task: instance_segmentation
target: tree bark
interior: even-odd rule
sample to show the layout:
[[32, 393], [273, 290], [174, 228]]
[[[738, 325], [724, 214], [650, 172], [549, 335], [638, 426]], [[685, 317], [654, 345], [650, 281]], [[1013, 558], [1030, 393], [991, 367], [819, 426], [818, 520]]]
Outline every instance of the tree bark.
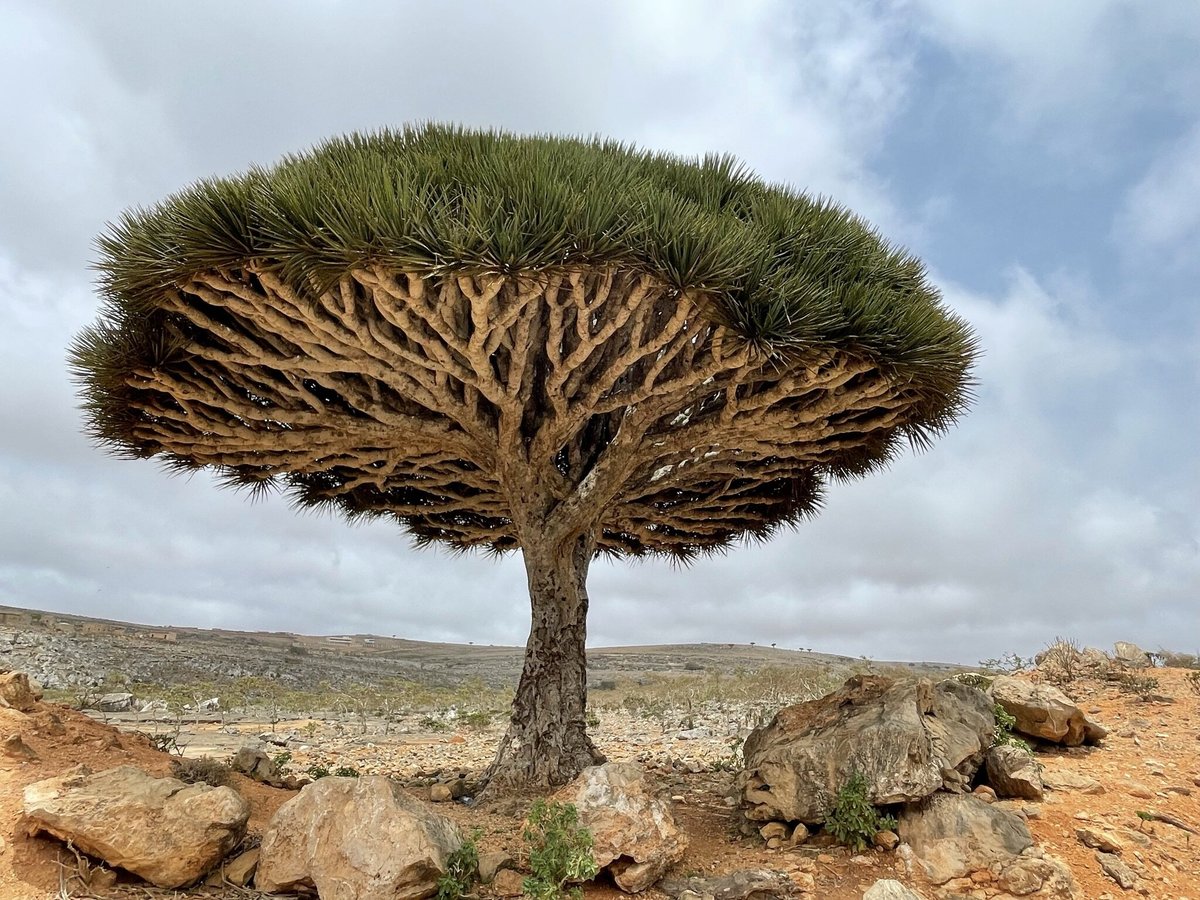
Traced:
[[588, 602], [586, 579], [595, 540], [586, 535], [575, 537], [558, 547], [525, 546], [524, 556], [533, 616], [521, 678], [515, 695], [510, 726], [485, 777], [489, 792], [514, 792], [558, 786], [572, 780], [583, 768], [605, 761], [586, 733], [587, 674], [585, 649]]

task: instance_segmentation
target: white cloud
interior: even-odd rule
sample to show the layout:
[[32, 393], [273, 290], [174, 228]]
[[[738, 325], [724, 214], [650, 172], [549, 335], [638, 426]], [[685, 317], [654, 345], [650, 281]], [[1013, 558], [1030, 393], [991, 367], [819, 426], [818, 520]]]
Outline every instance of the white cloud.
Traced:
[[1114, 237], [1121, 248], [1136, 255], [1145, 255], [1174, 264], [1195, 263], [1197, 245], [1200, 241], [1200, 121], [1189, 133], [1165, 149], [1153, 162], [1142, 178], [1128, 191], [1123, 207], [1114, 224]]

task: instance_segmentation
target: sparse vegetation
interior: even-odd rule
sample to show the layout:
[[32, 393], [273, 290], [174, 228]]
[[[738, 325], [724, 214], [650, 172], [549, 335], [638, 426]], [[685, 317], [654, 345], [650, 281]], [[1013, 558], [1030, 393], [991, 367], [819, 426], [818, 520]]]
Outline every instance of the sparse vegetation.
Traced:
[[214, 787], [229, 785], [233, 780], [233, 771], [227, 764], [207, 756], [196, 758], [181, 758], [172, 760], [171, 764], [172, 774], [179, 780], [189, 784], [206, 783]]
[[1012, 674], [1030, 668], [1033, 664], [1033, 659], [1020, 656], [1012, 652], [1006, 652], [999, 657], [980, 660], [980, 666], [987, 671], [999, 674]]
[[880, 813], [878, 809], [870, 803], [866, 778], [859, 772], [855, 772], [839, 792], [825, 823], [825, 829], [840, 842], [856, 850], [864, 850], [877, 832], [897, 828], [897, 819]]
[[1159, 681], [1156, 677], [1140, 675], [1132, 673], [1124, 673], [1117, 682], [1118, 689], [1126, 693], [1133, 694], [1143, 701], [1147, 701], [1153, 698], [1159, 687]]
[[1082, 665], [1082, 653], [1076, 641], [1061, 637], [1056, 637], [1037, 658], [1038, 668], [1053, 680], [1063, 684], [1071, 683], [1078, 678]]
[[479, 857], [477, 844], [482, 835], [482, 831], [477, 829], [469, 837], [465, 839], [460, 847], [449, 855], [446, 864], [446, 872], [438, 879], [435, 900], [459, 900], [469, 893], [478, 880]]
[[532, 875], [523, 881], [523, 893], [534, 900], [559, 900], [564, 897], [578, 898], [582, 895], [579, 887], [566, 888], [567, 884], [591, 879], [597, 874], [598, 868], [592, 855], [593, 838], [587, 829], [579, 825], [577, 809], [572, 805], [538, 799], [532, 804], [523, 834], [529, 849], [529, 863]]
[[1016, 735], [1014, 731], [1016, 720], [1003, 706], [997, 703], [993, 705], [993, 711], [996, 722], [994, 732], [994, 742], [998, 745], [1011, 745], [1032, 755], [1032, 747], [1026, 740]]
[[1193, 693], [1200, 695], [1200, 671], [1191, 671], [1185, 678], [1185, 682], [1189, 687]]

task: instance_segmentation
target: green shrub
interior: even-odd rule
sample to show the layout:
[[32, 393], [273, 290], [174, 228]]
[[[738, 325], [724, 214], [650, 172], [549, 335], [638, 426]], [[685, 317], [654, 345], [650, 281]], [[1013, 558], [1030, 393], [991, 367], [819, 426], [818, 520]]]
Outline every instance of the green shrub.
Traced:
[[897, 828], [896, 818], [882, 814], [869, 802], [867, 781], [861, 772], [855, 772], [838, 793], [833, 808], [826, 819], [825, 829], [841, 843], [858, 850], [864, 850], [877, 832]]
[[1028, 753], [1032, 753], [1032, 747], [1028, 742], [1014, 733], [1016, 719], [1001, 704], [997, 703], [992, 706], [996, 723], [994, 730], [994, 743], [998, 745], [1011, 745]]
[[289, 763], [292, 758], [291, 752], [287, 751], [283, 751], [276, 754], [271, 758], [276, 767], [281, 769]]
[[447, 860], [445, 874], [440, 877], [437, 883], [437, 892], [435, 900], [458, 900], [468, 893], [478, 880], [478, 871], [479, 861], [477, 843], [482, 834], [477, 828], [469, 838], [465, 839], [461, 846], [450, 854]]
[[325, 766], [318, 764], [312, 764], [306, 769], [306, 774], [314, 781], [331, 775], [330, 770]]
[[349, 766], [338, 766], [333, 769], [331, 774], [336, 777], [349, 777], [356, 778], [360, 777], [360, 772], [354, 768]]
[[523, 893], [534, 900], [559, 900], [564, 897], [578, 898], [582, 892], [577, 886], [566, 891], [565, 884], [591, 879], [598, 873], [598, 867], [592, 855], [593, 839], [589, 831], [578, 824], [578, 813], [573, 805], [546, 801], [539, 799], [531, 807], [523, 835], [529, 847], [529, 864], [533, 875], [523, 881]]

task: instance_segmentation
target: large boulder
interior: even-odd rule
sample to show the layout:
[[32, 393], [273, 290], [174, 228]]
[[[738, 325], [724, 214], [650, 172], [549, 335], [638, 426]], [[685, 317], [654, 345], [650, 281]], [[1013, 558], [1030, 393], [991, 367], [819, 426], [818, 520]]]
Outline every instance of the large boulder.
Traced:
[[1128, 667], [1137, 668], [1153, 667], [1153, 658], [1150, 653], [1133, 643], [1124, 641], [1116, 641], [1114, 645], [1114, 660]]
[[42, 695], [41, 688], [24, 673], [13, 671], [0, 672], [0, 706], [26, 712], [33, 710]]
[[598, 867], [609, 871], [618, 887], [627, 892], [640, 892], [657, 882], [670, 866], [682, 859], [687, 847], [687, 838], [676, 826], [668, 805], [653, 792], [642, 769], [636, 763], [611, 763], [587, 768], [578, 777], [555, 795], [557, 801], [574, 804], [578, 812], [580, 824], [591, 833], [594, 843], [592, 853]]
[[1069, 746], [1077, 746], [1084, 743], [1094, 743], [1107, 736], [1107, 730], [1087, 717], [1083, 711], [1060, 690], [1047, 684], [1038, 684], [1008, 676], [997, 676], [989, 689], [994, 700], [1016, 719], [1014, 730], [1022, 734]]
[[155, 778], [132, 766], [123, 766], [93, 774], [82, 766], [59, 777], [31, 784], [24, 791], [24, 812], [34, 832], [46, 832], [115, 867], [123, 868], [159, 887], [172, 890], [192, 883], [216, 865], [243, 838], [250, 811], [247, 802], [231, 788], [185, 783], [173, 778]]
[[95, 704], [95, 709], [102, 712], [123, 712], [133, 710], [135, 702], [134, 694], [127, 692], [112, 692], [100, 696]]
[[242, 747], [235, 754], [230, 763], [231, 768], [259, 782], [275, 787], [284, 787], [284, 779], [277, 765], [264, 751], [251, 747]]
[[315, 781], [278, 809], [263, 835], [254, 887], [268, 893], [315, 890], [323, 900], [418, 900], [436, 893], [438, 880], [446, 871], [447, 858], [463, 844], [456, 824], [404, 793], [397, 784], [383, 776], [364, 776], [360, 778], [327, 777]]
[[906, 807], [899, 818], [899, 835], [909, 844], [932, 884], [939, 884], [968, 875], [972, 872], [1010, 864], [1033, 843], [1027, 827], [1017, 815], [985, 802], [974, 795], [959, 795], [939, 792], [921, 803]]
[[1030, 751], [1009, 744], [999, 744], [992, 747], [986, 755], [985, 764], [988, 782], [1000, 798], [1016, 798], [1038, 801], [1044, 800], [1044, 786], [1040, 768]]
[[768, 725], [753, 732], [744, 743], [745, 767], [738, 780], [745, 816], [754, 821], [782, 820], [823, 823], [837, 794], [856, 771], [866, 778], [870, 802], [877, 805], [917, 801], [942, 788], [959, 791], [966, 788], [994, 738], [995, 722], [991, 704], [980, 690], [952, 680], [933, 684], [924, 679], [895, 681], [881, 676], [856, 676], [831, 695], [782, 709]]

